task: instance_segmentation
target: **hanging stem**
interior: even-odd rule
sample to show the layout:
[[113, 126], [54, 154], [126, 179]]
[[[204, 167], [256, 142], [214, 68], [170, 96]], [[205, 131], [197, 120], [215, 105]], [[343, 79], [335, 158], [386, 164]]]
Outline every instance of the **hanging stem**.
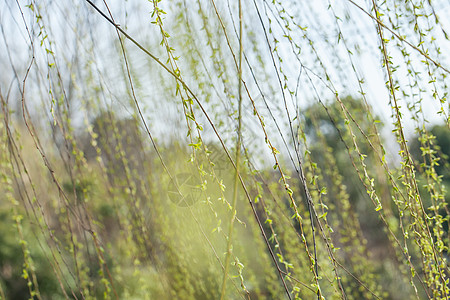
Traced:
[[232, 204], [232, 212], [230, 221], [229, 225], [229, 229], [227, 241], [227, 249], [225, 262], [224, 267], [224, 273], [220, 297], [221, 300], [223, 300], [225, 295], [227, 278], [229, 270], [230, 263], [232, 251], [232, 244], [234, 224], [236, 217], [237, 212], [236, 209], [238, 195], [239, 177], [241, 151], [242, 134], [241, 130], [242, 122], [242, 112], [241, 114], [242, 106], [242, 58], [243, 54], [242, 35], [242, 31], [243, 26], [242, 21], [242, 9], [241, 0], [239, 0], [239, 48], [238, 71], [238, 121], [236, 149], [236, 164], [234, 180], [234, 186]]

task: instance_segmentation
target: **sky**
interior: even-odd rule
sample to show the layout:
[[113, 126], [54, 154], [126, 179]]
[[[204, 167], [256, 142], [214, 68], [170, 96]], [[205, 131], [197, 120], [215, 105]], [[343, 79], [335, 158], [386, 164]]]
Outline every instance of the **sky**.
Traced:
[[[244, 64], [243, 78], [270, 130], [276, 132], [271, 116], [280, 122], [281, 133], [289, 137], [287, 110], [291, 121], [310, 105], [322, 100], [325, 104], [333, 99], [336, 90], [342, 98], [348, 95], [357, 97], [362, 86], [367, 101], [384, 125], [383, 133], [395, 153], [395, 141], [390, 133], [393, 128], [389, 94], [385, 84], [387, 75], [382, 63], [379, 39], [374, 21], [350, 1], [286, 1], [273, 3], [261, 1], [244, 1], [244, 49], [249, 65]], [[41, 119], [51, 119], [54, 103], [48, 89], [53, 89], [56, 95], [62, 84], [66, 92], [59, 96], [70, 100], [74, 126], [83, 127], [92, 112], [103, 106], [115, 110], [122, 116], [132, 115], [135, 110], [131, 101], [129, 82], [125, 75], [125, 65], [114, 28], [84, 1], [45, 1], [40, 3], [41, 21], [37, 22], [25, 2], [8, 0], [0, 3], [0, 20], [2, 39], [0, 43], [0, 63], [4, 71], [0, 77], [1, 92], [6, 95], [10, 89], [12, 106], [19, 109], [19, 88], [31, 59], [31, 46], [24, 23], [33, 35], [35, 59], [27, 89], [30, 96], [29, 104], [37, 114], [42, 109]], [[211, 1], [186, 1], [161, 1], [160, 5], [166, 12], [163, 19], [176, 55], [180, 57], [178, 63], [184, 79], [206, 104], [216, 124], [223, 122], [220, 128], [226, 139], [232, 141], [234, 134], [237, 89], [236, 72], [229, 47]], [[179, 99], [174, 94], [174, 80], [160, 67], [130, 42], [125, 42], [136, 94], [147, 121], [156, 137], [163, 141], [165, 137], [174, 135], [183, 138], [186, 134], [185, 124]], [[421, 99], [423, 115], [419, 119], [419, 127], [423, 123], [438, 124], [444, 122], [446, 118], [435, 114], [441, 105], [432, 98], [434, 86], [430, 81], [418, 51], [403, 43], [397, 46], [395, 37], [388, 45], [388, 51], [397, 69], [395, 78], [409, 96], [398, 93], [399, 103], [402, 108], [405, 131], [408, 138], [413, 138], [415, 125], [406, 107]], [[115, 1], [107, 2], [116, 22], [134, 38], [164, 62], [167, 58], [158, 27], [152, 24], [152, 4], [147, 1]], [[390, 28], [397, 23], [403, 26], [396, 32], [406, 35], [412, 44], [419, 44], [414, 29], [415, 20], [407, 17], [394, 18], [391, 25], [388, 18], [406, 12], [405, 7], [389, 6], [394, 2], [388, 1], [378, 9], [385, 11], [386, 26]], [[237, 5], [232, 1], [217, 1], [217, 9], [226, 27], [230, 45], [236, 56], [238, 52], [237, 20]], [[438, 26], [419, 18], [418, 25], [424, 33], [430, 24], [436, 28], [423, 37], [428, 43], [433, 35], [442, 53], [437, 60], [445, 67], [450, 68], [449, 52], [450, 44]], [[247, 127], [248, 141], [252, 141], [255, 134], [261, 138], [258, 121], [253, 115], [250, 98], [243, 98], [244, 117]], [[410, 54], [413, 68], [421, 72], [418, 77], [420, 89], [416, 87], [409, 88], [410, 79], [399, 46]], [[435, 13], [440, 16], [441, 26], [449, 32], [450, 3], [443, 1], [434, 1]], [[282, 91], [278, 79], [284, 77], [289, 88], [296, 96], [291, 96], [287, 90]], [[226, 82], [217, 77], [220, 71], [216, 61], [223, 62]], [[215, 46], [209, 47], [205, 27], [214, 37]], [[356, 1], [358, 5], [370, 12], [370, 1]], [[441, 95], [445, 92], [445, 81], [437, 81], [438, 89]], [[205, 26], [199, 12], [201, 6], [208, 20]], [[435, 53], [434, 45], [425, 44], [433, 58]], [[59, 73], [48, 67], [54, 61], [58, 67]], [[97, 5], [106, 12], [102, 1], [96, 1]], [[275, 134], [278, 143], [282, 145], [281, 136]], [[96, 105], [88, 99], [100, 98]], [[208, 129], [205, 135], [215, 139]], [[262, 100], [268, 101], [269, 112]], [[390, 34], [385, 30], [385, 38], [391, 38]], [[18, 2], [23, 12], [23, 19], [18, 7]], [[425, 3], [425, 11], [432, 12]], [[323, 80], [328, 74], [330, 81]], [[252, 78], [258, 79], [259, 87]], [[365, 82], [360, 87], [359, 79]]]

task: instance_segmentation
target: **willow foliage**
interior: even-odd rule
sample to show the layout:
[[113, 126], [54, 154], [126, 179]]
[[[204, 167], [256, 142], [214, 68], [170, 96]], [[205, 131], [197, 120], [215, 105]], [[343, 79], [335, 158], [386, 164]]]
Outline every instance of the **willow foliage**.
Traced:
[[449, 214], [447, 189], [450, 185], [448, 76], [450, 71], [449, 4], [444, 1], [346, 0], [334, 1], [242, 0], [56, 1], [17, 0], [1, 2], [0, 149], [0, 299], [354, 299], [449, 299]]

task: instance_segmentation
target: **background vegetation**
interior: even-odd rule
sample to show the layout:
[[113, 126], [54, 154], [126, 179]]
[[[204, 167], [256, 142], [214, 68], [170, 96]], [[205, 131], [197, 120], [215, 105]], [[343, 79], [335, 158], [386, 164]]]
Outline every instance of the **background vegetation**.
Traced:
[[266, 1], [162, 0], [140, 1], [6, 1], [0, 3], [1, 40], [0, 120], [0, 299], [449, 299], [449, 224], [450, 146], [448, 86], [450, 41], [448, 37], [450, 5], [444, 1]]

